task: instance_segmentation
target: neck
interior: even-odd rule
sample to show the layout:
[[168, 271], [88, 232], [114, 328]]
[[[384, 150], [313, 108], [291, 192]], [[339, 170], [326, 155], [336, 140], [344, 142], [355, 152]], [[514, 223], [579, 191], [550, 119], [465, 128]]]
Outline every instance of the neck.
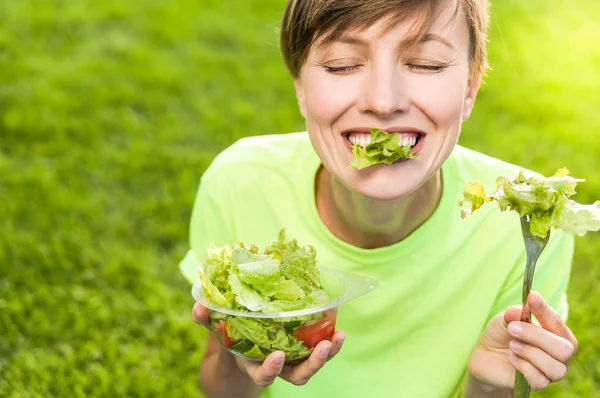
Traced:
[[392, 245], [404, 239], [417, 229], [427, 220], [431, 217], [438, 205], [442, 194], [442, 185], [441, 172], [439, 171], [416, 190], [406, 196], [393, 200], [379, 200], [363, 196], [347, 188], [327, 172], [326, 168], [322, 167], [318, 171], [315, 185], [317, 210], [322, 220], [329, 230], [338, 238], [350, 244], [361, 248], [370, 249]]

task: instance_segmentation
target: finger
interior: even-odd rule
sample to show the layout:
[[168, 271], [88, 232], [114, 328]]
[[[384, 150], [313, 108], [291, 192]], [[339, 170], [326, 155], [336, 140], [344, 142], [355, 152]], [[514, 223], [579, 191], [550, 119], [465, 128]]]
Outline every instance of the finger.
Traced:
[[267, 387], [271, 385], [282, 371], [285, 360], [285, 353], [281, 351], [277, 351], [268, 355], [266, 359], [262, 363], [239, 359], [238, 364], [242, 370], [246, 372], [254, 382], [256, 384], [261, 387]]
[[300, 386], [306, 384], [314, 374], [315, 374], [324, 366], [328, 359], [328, 357], [332, 347], [332, 342], [325, 340], [319, 343], [315, 348], [313, 352], [308, 359], [298, 364], [288, 367], [284, 367], [280, 377], [295, 385]]
[[209, 327], [210, 323], [209, 315], [208, 310], [207, 308], [198, 303], [195, 303], [193, 307], [192, 314], [193, 319], [196, 323]]
[[564, 321], [556, 311], [550, 306], [547, 303], [544, 299], [538, 292], [532, 291], [528, 297], [528, 305], [531, 311], [535, 316], [542, 327], [547, 330], [570, 341], [576, 352], [578, 345], [577, 341], [571, 330], [569, 329]]
[[513, 366], [524, 375], [527, 382], [531, 387], [534, 391], [539, 390], [545, 389], [550, 384], [550, 380], [541, 372], [534, 366], [529, 362], [521, 358], [512, 352], [509, 356], [509, 359]]
[[504, 313], [503, 319], [507, 326], [510, 322], [514, 321], [517, 321], [521, 319], [522, 306], [520, 305], [516, 305], [508, 308]]
[[557, 360], [564, 363], [568, 361], [574, 354], [574, 348], [571, 342], [564, 338], [550, 332], [536, 325], [520, 322], [511, 322], [508, 326], [508, 330], [511, 335], [526, 343], [539, 348], [550, 355]]
[[547, 377], [551, 382], [556, 382], [564, 378], [567, 372], [567, 365], [557, 360], [545, 352], [538, 348], [518, 340], [514, 340], [510, 342], [510, 349], [523, 359], [529, 362]]
[[331, 343], [332, 341], [332, 346], [328, 356], [328, 360], [329, 360], [336, 356], [339, 352], [345, 340], [346, 336], [345, 332], [336, 332], [332, 338]]

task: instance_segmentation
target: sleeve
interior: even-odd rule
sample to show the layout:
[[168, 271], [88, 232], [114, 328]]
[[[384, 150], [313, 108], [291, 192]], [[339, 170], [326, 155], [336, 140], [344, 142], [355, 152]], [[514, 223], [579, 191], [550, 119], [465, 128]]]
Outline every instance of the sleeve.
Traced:
[[[538, 291], [546, 300], [550, 306], [554, 308], [566, 322], [568, 315], [567, 287], [569, 282], [574, 249], [574, 237], [569, 234], [559, 230], [552, 230], [549, 242], [537, 262], [532, 286], [532, 290]], [[495, 302], [487, 320], [506, 310], [509, 306], [521, 304], [522, 288], [526, 262], [526, 254], [524, 249], [518, 263], [513, 266], [512, 270]]]
[[228, 192], [229, 179], [209, 167], [201, 179], [192, 212], [189, 229], [189, 250], [179, 265], [180, 270], [186, 280], [193, 284], [199, 279], [197, 266], [205, 260], [206, 251], [211, 243], [220, 246], [232, 244], [233, 228], [232, 212], [230, 207], [231, 197]]

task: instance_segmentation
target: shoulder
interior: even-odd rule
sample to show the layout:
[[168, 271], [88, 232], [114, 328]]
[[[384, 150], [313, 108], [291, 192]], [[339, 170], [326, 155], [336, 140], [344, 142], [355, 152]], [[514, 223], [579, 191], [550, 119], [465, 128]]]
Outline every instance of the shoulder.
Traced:
[[534, 174], [538, 174], [533, 171], [526, 169], [518, 165], [510, 163], [505, 161], [465, 147], [457, 145], [452, 154], [462, 174], [468, 176], [472, 175], [477, 176], [486, 176], [489, 174], [493, 174], [504, 173], [507, 177], [513, 174], [516, 176], [522, 169], [525, 173]]
[[486, 187], [486, 190], [494, 191], [496, 187], [495, 182], [497, 178], [501, 176], [509, 178], [515, 178], [521, 170], [527, 176], [541, 175], [534, 171], [470, 149], [457, 145], [454, 150], [451, 157], [456, 167], [457, 176], [460, 183], [463, 184], [468, 182], [479, 181]]
[[203, 174], [201, 180], [201, 185], [208, 186], [212, 189], [231, 191], [234, 187], [237, 192], [245, 187], [261, 185], [266, 187], [282, 180], [293, 180], [307, 171], [307, 165], [311, 165], [316, 156], [307, 133], [294, 133], [254, 136], [247, 137], [240, 139], [217, 155]]
[[214, 173], [233, 168], [239, 169], [242, 168], [277, 168], [281, 165], [290, 163], [303, 157], [312, 150], [312, 147], [307, 133], [293, 133], [253, 136], [242, 138], [237, 141], [217, 155], [205, 173]]

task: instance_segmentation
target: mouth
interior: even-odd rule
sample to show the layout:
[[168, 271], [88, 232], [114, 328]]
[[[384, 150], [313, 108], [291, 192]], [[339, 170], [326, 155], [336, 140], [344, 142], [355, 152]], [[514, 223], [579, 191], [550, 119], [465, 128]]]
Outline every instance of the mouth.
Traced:
[[[422, 148], [427, 134], [420, 130], [412, 128], [402, 127], [397, 128], [387, 128], [382, 130], [391, 134], [395, 133], [399, 133], [399, 146], [410, 146], [413, 153], [418, 154]], [[342, 135], [345, 141], [345, 145], [349, 151], [352, 151], [352, 145], [359, 145], [365, 147], [370, 143], [371, 134], [370, 133], [370, 129], [366, 128], [354, 128], [343, 131]]]

